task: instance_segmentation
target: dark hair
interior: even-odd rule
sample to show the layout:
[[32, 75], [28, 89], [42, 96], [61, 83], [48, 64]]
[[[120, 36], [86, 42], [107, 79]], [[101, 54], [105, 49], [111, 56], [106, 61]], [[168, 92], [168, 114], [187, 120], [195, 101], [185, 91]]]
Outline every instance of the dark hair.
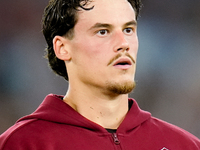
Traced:
[[[68, 80], [68, 76], [66, 68], [64, 61], [57, 58], [54, 52], [53, 45], [53, 38], [57, 35], [62, 36], [66, 35], [67, 38], [72, 39], [74, 35], [73, 32], [74, 27], [78, 19], [77, 12], [81, 8], [85, 10], [89, 10], [93, 9], [94, 6], [90, 8], [85, 7], [89, 1], [90, 2], [92, 1], [90, 0], [50, 0], [50, 1], [46, 8], [45, 8], [42, 22], [43, 24], [43, 33], [47, 43], [46, 53], [47, 51], [46, 57], [48, 58], [50, 66], [55, 73], [63, 77], [67, 80]], [[128, 1], [132, 6], [134, 9], [136, 13], [136, 19], [138, 18], [140, 10], [142, 5], [141, 0], [128, 0]]]

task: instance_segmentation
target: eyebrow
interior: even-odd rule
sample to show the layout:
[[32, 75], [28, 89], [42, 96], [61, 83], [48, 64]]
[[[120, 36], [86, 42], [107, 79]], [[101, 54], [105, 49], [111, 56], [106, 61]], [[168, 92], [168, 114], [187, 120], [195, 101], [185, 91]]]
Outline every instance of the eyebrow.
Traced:
[[112, 28], [112, 25], [111, 24], [103, 23], [98, 23], [94, 24], [91, 28], [88, 29], [90, 30], [98, 28]]
[[137, 26], [137, 21], [133, 20], [129, 22], [128, 22], [124, 25], [125, 27], [127, 26], [134, 25], [132, 26]]
[[[113, 26], [113, 25], [105, 23], [98, 23], [94, 24], [91, 28], [88, 29], [90, 30], [98, 28], [112, 28]], [[131, 21], [130, 21], [124, 24], [123, 27], [126, 27], [131, 25], [136, 26], [137, 26], [137, 21], [133, 20]]]

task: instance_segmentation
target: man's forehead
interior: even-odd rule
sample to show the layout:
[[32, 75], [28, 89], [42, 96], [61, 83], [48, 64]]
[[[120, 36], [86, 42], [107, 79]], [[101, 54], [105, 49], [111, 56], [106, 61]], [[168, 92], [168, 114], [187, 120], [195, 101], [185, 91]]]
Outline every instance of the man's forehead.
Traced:
[[[92, 31], [96, 29], [99, 28], [105, 28], [105, 25], [112, 29], [117, 27], [121, 27], [122, 28], [127, 27], [127, 23], [132, 23], [128, 25], [131, 26], [137, 26], [137, 24], [135, 12], [130, 3], [126, 0], [93, 0], [88, 3], [88, 4], [84, 6], [84, 8], [88, 8], [77, 12], [77, 22], [75, 26], [75, 31]], [[115, 1], [114, 5], [113, 1]]]
[[[128, 0], [85, 0], [81, 2], [81, 7], [82, 5], [85, 9], [86, 7], [86, 11], [88, 9], [92, 10], [91, 8], [97, 7], [100, 6], [104, 6], [104, 10], [105, 9], [110, 6], [112, 7], [113, 6], [117, 3], [126, 4], [130, 4]], [[106, 4], [111, 4], [109, 5]]]
[[116, 13], [114, 14], [119, 14], [123, 15], [124, 14], [129, 15], [131, 14], [135, 16], [135, 12], [130, 3], [126, 0], [90, 0], [86, 2], [88, 3], [84, 3], [83, 6], [86, 9], [81, 9], [81, 11], [78, 11], [79, 16], [80, 15], [90, 13], [88, 14], [96, 13], [99, 15], [95, 17], [105, 16], [108, 16], [112, 14], [113, 14], [112, 12]]

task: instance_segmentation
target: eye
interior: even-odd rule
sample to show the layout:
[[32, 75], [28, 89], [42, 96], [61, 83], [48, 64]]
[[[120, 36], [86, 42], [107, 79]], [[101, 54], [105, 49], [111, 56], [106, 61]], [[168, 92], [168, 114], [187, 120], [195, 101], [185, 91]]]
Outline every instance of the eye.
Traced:
[[106, 36], [108, 34], [108, 30], [104, 29], [100, 30], [97, 32], [97, 35], [102, 36]]
[[134, 28], [125, 28], [124, 31], [125, 34], [130, 35], [134, 32], [133, 29]]

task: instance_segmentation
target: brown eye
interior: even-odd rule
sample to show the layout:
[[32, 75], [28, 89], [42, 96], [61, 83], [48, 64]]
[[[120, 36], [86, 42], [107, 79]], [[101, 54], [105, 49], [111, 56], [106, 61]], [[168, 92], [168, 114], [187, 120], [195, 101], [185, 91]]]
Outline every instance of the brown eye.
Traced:
[[108, 31], [104, 29], [97, 32], [97, 34], [101, 36], [104, 36], [108, 34]]
[[131, 28], [125, 28], [124, 31], [125, 34], [131, 35], [133, 33], [133, 29]]

